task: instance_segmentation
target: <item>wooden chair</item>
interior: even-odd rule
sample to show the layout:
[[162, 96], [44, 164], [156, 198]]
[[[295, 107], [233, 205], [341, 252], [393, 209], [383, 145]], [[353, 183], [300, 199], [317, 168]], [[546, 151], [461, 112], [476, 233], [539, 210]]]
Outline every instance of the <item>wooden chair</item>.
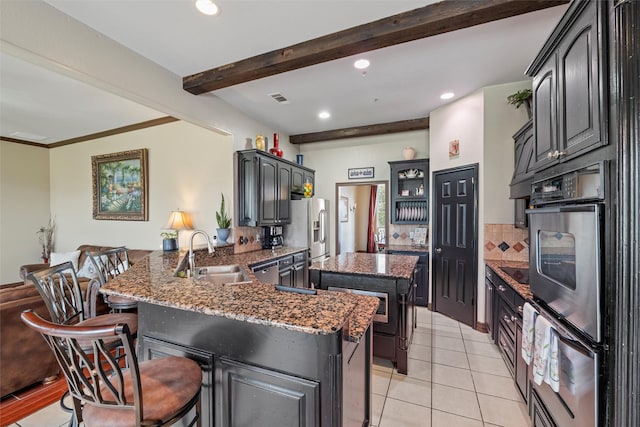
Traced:
[[[202, 372], [197, 362], [183, 357], [164, 357], [138, 363], [129, 327], [125, 323], [91, 326], [75, 325], [71, 326], [55, 324], [47, 321], [28, 309], [21, 314], [22, 321], [29, 327], [40, 333], [53, 351], [65, 375], [74, 406], [77, 426], [83, 421], [86, 427], [97, 426], [123, 427], [136, 426], [160, 426], [171, 425], [189, 415], [189, 426], [200, 425], [200, 395]], [[127, 367], [123, 369], [121, 361], [116, 358], [111, 343], [115, 341], [122, 342]]]
[[[130, 265], [128, 254], [128, 250], [124, 247], [115, 248], [103, 251], [86, 252], [87, 256], [91, 261], [95, 269], [98, 276], [97, 281], [92, 281], [89, 286], [89, 293], [97, 295], [99, 288], [104, 285], [111, 279], [116, 277], [120, 274], [129, 269]], [[133, 310], [137, 308], [137, 302], [127, 298], [114, 295], [105, 296], [105, 303], [110, 307], [113, 312], [120, 312], [129, 310]]]
[[[84, 300], [72, 263], [68, 262], [46, 269], [31, 273], [27, 277], [35, 286], [42, 298], [49, 312], [52, 323], [60, 325], [76, 325], [86, 327], [92, 327], [117, 324], [127, 324], [129, 332], [136, 337], [138, 326], [138, 318], [136, 313], [113, 313], [95, 316], [95, 294], [87, 291], [87, 300]], [[66, 392], [60, 401], [61, 408], [68, 412], [74, 412], [75, 408], [68, 407], [65, 403]], [[113, 349], [122, 344], [115, 338], [110, 344]], [[89, 342], [83, 342], [83, 346], [90, 346]], [[94, 307], [94, 312], [90, 313], [90, 306]]]

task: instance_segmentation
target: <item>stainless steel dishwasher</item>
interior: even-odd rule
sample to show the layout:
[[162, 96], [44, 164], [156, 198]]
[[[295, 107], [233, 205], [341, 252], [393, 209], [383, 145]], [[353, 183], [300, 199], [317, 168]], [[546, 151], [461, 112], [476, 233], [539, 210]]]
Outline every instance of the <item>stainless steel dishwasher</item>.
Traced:
[[251, 268], [256, 277], [260, 282], [268, 284], [279, 284], [279, 272], [278, 261], [274, 260], [265, 263], [253, 265]]

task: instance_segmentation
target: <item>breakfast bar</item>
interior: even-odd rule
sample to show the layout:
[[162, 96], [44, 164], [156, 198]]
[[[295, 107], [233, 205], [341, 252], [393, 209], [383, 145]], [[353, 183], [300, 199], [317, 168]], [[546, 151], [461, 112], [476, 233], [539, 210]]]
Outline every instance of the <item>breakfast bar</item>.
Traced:
[[200, 268], [234, 264], [242, 267], [250, 280], [236, 283], [215, 283], [205, 278], [185, 278], [176, 276], [176, 267], [186, 254], [155, 252], [102, 288], [104, 294], [128, 297], [138, 301], [139, 329], [138, 336], [140, 360], [145, 360], [168, 355], [183, 355], [198, 361], [202, 367], [202, 425], [246, 425], [331, 426], [364, 425], [370, 421], [370, 405], [372, 345], [372, 318], [378, 306], [377, 298], [318, 290], [305, 293], [280, 291], [272, 284], [258, 282], [248, 266], [274, 255], [284, 255], [296, 249], [281, 248], [277, 254], [271, 251], [257, 251], [245, 255], [203, 256], [195, 259]]

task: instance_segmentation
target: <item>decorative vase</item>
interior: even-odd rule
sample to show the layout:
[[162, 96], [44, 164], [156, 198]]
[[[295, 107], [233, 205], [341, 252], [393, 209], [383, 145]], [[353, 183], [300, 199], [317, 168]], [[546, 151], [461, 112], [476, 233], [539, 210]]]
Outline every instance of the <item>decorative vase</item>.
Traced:
[[173, 238], [174, 239], [163, 239], [163, 251], [167, 252], [169, 251], [173, 251], [177, 250], [177, 239]]
[[217, 228], [217, 233], [218, 239], [221, 244], [223, 244], [227, 243], [227, 239], [229, 238], [230, 232], [230, 228], [226, 228], [222, 229], [223, 228]]
[[416, 153], [414, 148], [412, 147], [404, 147], [402, 151], [402, 153], [404, 160], [411, 160], [415, 158]]
[[258, 134], [256, 137], [255, 142], [256, 148], [260, 150], [265, 151], [265, 142], [264, 137], [262, 134]]
[[269, 149], [270, 153], [279, 157], [283, 157], [283, 153], [282, 149], [279, 148], [279, 143], [278, 134], [274, 132], [273, 136], [274, 142], [273, 140], [274, 145], [273, 148]]

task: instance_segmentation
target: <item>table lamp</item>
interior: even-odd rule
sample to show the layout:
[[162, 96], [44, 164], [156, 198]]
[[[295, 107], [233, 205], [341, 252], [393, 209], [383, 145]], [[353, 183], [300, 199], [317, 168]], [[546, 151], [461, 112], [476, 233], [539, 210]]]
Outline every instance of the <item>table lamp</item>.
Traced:
[[176, 238], [174, 239], [173, 244], [169, 241], [169, 243], [166, 238], [163, 242], [163, 250], [167, 251], [176, 250], [178, 249], [177, 245], [179, 242], [179, 230], [189, 230], [193, 228], [189, 217], [184, 212], [179, 210], [174, 210], [176, 211], [171, 211], [169, 219], [167, 223], [163, 228], [169, 230], [175, 230], [176, 234]]

